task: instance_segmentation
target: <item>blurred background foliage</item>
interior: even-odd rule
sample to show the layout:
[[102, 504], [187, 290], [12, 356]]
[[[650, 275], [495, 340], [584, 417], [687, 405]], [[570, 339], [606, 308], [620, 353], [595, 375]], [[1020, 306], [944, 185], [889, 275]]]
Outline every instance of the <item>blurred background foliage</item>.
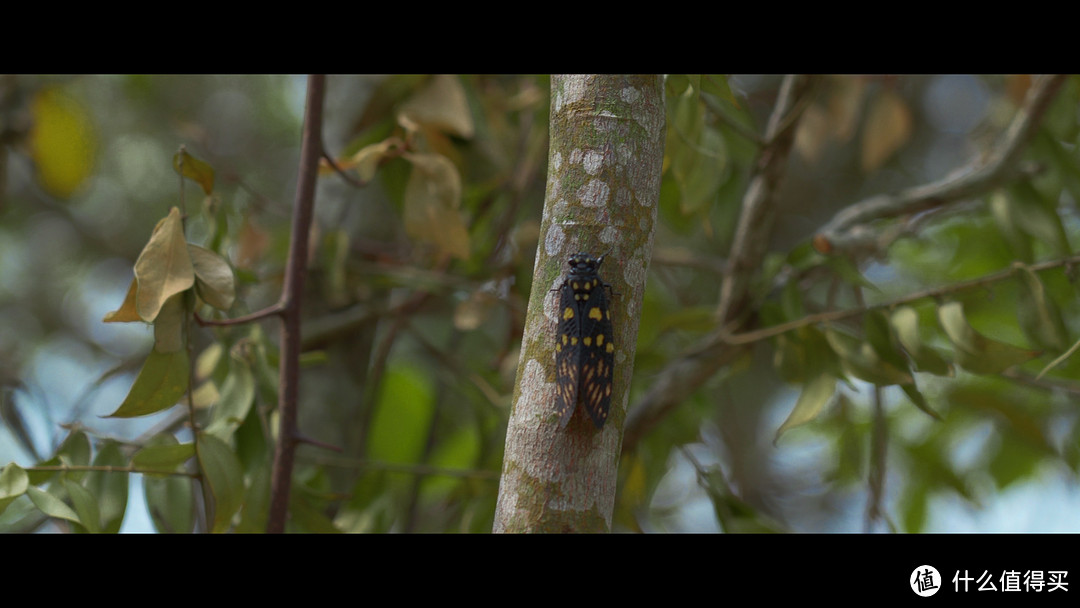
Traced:
[[[492, 522], [506, 423], [545, 188], [548, 91], [546, 76], [331, 76], [324, 129], [326, 155], [318, 190], [305, 319], [300, 429], [310, 438], [341, 450], [301, 445], [289, 530], [364, 532], [489, 532]], [[133, 419], [102, 418], [120, 405], [154, 340], [149, 326], [101, 323], [124, 299], [134, 263], [156, 222], [178, 203], [182, 189], [172, 160], [180, 145], [214, 171], [210, 193], [187, 184], [188, 240], [223, 254], [232, 263], [239, 287], [231, 318], [272, 305], [280, 293], [297, 168], [305, 80], [294, 76], [17, 76], [0, 77], [0, 463], [138, 466], [140, 448], [191, 443], [184, 407]], [[1074, 282], [1059, 268], [1040, 272], [1033, 287], [1014, 277], [956, 295], [968, 324], [982, 336], [1038, 353], [998, 374], [917, 374], [919, 391], [939, 421], [912, 405], [910, 394], [855, 379], [810, 391], [817, 407], [803, 425], [783, 424], [812, 379], [782, 363], [785, 337], [763, 340], [707, 382], [623, 456], [615, 531], [955, 531], [1076, 531], [1076, 471], [1080, 464], [1079, 363], [1069, 358], [1043, 377], [1035, 376], [1080, 336]], [[1079, 80], [1066, 81], [1022, 159], [1037, 169], [1004, 186], [927, 214], [882, 249], [775, 288], [768, 280], [786, 270], [829, 265], [809, 244], [815, 232], [842, 208], [861, 199], [937, 180], [987, 153], [1019, 107], [1032, 80], [1026, 76], [839, 76], [823, 78], [808, 100], [779, 192], [777, 220], [759, 287], [764, 325], [822, 311], [871, 304], [1028, 263], [1072, 255], [1080, 181], [1077, 150]], [[630, 407], [665, 367], [712, 329], [721, 273], [780, 76], [674, 76], [667, 78], [668, 131], [655, 251], [640, 326]], [[185, 476], [31, 470], [30, 484], [44, 488], [7, 502], [0, 479], [0, 530], [259, 531], [263, 528], [277, 385], [276, 321], [194, 331], [198, 406], [223, 439], [221, 475], [240, 475], [214, 491], [217, 515], [202, 517], [200, 490]], [[1057, 528], [1053, 517], [986, 524], [979, 517], [1017, 487], [1031, 503], [1065, 510], [1072, 527]], [[949, 353], [933, 299], [912, 302], [923, 341]], [[799, 343], [804, 357], [835, 359], [824, 339]], [[177, 448], [176, 471], [190, 471], [191, 450]], [[231, 419], [212, 412], [240, 402]], [[847, 329], [859, 334], [865, 323], [856, 317]]]

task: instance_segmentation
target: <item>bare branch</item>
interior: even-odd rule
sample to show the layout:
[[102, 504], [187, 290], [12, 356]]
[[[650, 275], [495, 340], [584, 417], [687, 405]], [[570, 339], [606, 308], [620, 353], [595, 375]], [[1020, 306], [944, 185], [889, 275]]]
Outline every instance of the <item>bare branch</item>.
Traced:
[[255, 312], [240, 317], [229, 319], [204, 319], [196, 312], [194, 315], [196, 322], [201, 326], [228, 326], [244, 324], [272, 316], [284, 314], [284, 305], [280, 302], [271, 306]]
[[828, 248], [831, 252], [861, 249], [874, 239], [876, 233], [865, 225], [872, 221], [921, 212], [984, 193], [1014, 177], [1015, 162], [1026, 146], [1045, 112], [1065, 80], [1065, 75], [1040, 77], [1030, 88], [1023, 104], [1001, 138], [999, 144], [982, 157], [937, 181], [912, 187], [895, 194], [882, 194], [873, 196], [846, 207], [822, 227], [815, 239], [819, 249]]
[[[718, 319], [725, 321], [738, 316], [745, 302], [752, 275], [759, 267], [773, 226], [775, 194], [792, 145], [798, 116], [805, 104], [798, 102], [806, 94], [814, 79], [803, 76], [787, 76], [782, 84], [780, 94], [767, 124], [763, 147], [742, 204], [742, 210], [721, 288]], [[628, 411], [623, 450], [631, 449], [640, 437], [669, 411], [691, 394], [720, 368], [729, 363], [738, 355], [740, 349], [732, 349], [714, 338], [705, 342], [703, 347], [669, 365], [653, 383], [651, 389]]]
[[799, 101], [805, 97], [813, 78], [788, 75], [783, 81], [777, 101], [766, 127], [765, 144], [761, 149], [755, 170], [743, 199], [741, 213], [727, 264], [718, 307], [718, 318], [722, 323], [730, 320], [744, 302], [750, 279], [760, 266], [775, 220], [775, 195], [786, 166], [786, 160], [792, 145], [799, 114], [806, 104]]
[[299, 434], [297, 430], [297, 409], [299, 377], [299, 360], [301, 344], [301, 302], [307, 271], [307, 255], [319, 159], [322, 153], [321, 132], [325, 82], [325, 75], [313, 75], [308, 77], [308, 87], [302, 140], [299, 176], [291, 230], [290, 247], [285, 274], [282, 297], [280, 302], [282, 321], [280, 349], [279, 408], [280, 425], [273, 465], [270, 509], [267, 527], [267, 533], [283, 533], [285, 527], [295, 454]]

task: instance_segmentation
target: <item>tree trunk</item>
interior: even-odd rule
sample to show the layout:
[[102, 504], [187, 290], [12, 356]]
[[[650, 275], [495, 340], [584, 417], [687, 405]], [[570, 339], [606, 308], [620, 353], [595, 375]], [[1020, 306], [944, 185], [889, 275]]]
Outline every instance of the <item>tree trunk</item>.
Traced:
[[[665, 133], [665, 113], [662, 76], [552, 76], [547, 191], [511, 416], [508, 425], [502, 475], [494, 524], [494, 532], [610, 532], [620, 449], [645, 282], [651, 255], [660, 185]], [[606, 256], [598, 274], [611, 288], [610, 306], [615, 344], [611, 407], [606, 423], [598, 430], [579, 405], [567, 427], [561, 428], [556, 413], [555, 341], [558, 334], [559, 293], [572, 255], [579, 252]]]

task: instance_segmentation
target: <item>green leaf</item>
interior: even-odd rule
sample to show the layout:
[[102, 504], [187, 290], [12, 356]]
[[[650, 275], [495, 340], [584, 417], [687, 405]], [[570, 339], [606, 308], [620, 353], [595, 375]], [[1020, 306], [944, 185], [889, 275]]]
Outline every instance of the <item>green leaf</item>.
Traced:
[[209, 305], [224, 311], [229, 310], [235, 300], [235, 279], [232, 269], [226, 260], [220, 255], [210, 250], [188, 243], [188, 249], [196, 279], [195, 284], [199, 297]]
[[186, 477], [172, 476], [166, 477], [148, 476], [143, 479], [144, 491], [148, 510], [155, 528], [159, 533], [174, 534], [190, 533], [194, 528], [194, 513], [192, 487], [192, 480]]
[[931, 408], [923, 396], [918, 390], [916, 383], [901, 385], [901, 388], [915, 406], [933, 418], [940, 421], [944, 419], [935, 411]]
[[853, 261], [847, 257], [840, 255], [833, 255], [825, 258], [825, 265], [834, 271], [838, 277], [850, 284], [868, 288], [879, 293], [882, 291], [879, 288], [863, 276]]
[[[910, 372], [909, 364], [907, 359], [900, 350], [900, 345], [898, 339], [894, 334], [888, 318], [883, 311], [869, 311], [864, 317], [864, 329], [868, 342], [884, 362], [900, 370]], [[940, 416], [930, 407], [918, 389], [912, 375], [912, 383], [900, 383], [901, 388], [915, 406], [935, 419], [941, 420]]]
[[216, 436], [223, 441], [227, 441], [247, 416], [254, 401], [255, 391], [255, 382], [250, 365], [246, 359], [233, 355], [230, 359], [229, 373], [222, 386], [218, 403], [213, 412], [212, 419], [205, 432]]
[[371, 458], [384, 462], [403, 463], [415, 463], [420, 461], [434, 410], [435, 395], [428, 376], [409, 366], [398, 365], [391, 368], [386, 374], [369, 436], [368, 451]]
[[778, 441], [781, 435], [788, 430], [811, 421], [818, 416], [835, 392], [837, 379], [829, 374], [822, 374], [805, 385], [792, 411], [782, 425], [778, 428], [774, 440], [774, 444]]
[[1061, 219], [1055, 208], [1056, 200], [1045, 200], [1029, 181], [1020, 181], [1008, 187], [1008, 201], [1014, 208], [1011, 215], [1022, 231], [1029, 235], [1036, 242], [1047, 246], [1055, 256], [1064, 257], [1072, 254]]
[[702, 76], [701, 81], [702, 91], [716, 96], [728, 102], [737, 107], [740, 106], [730, 87], [727, 76], [722, 74], [707, 74]]
[[132, 458], [132, 466], [140, 469], [157, 470], [165, 472], [175, 470], [189, 460], [195, 455], [195, 443], [178, 444], [172, 435], [162, 435], [173, 439], [172, 443], [162, 443], [154, 445], [149, 445], [136, 452]]
[[700, 97], [700, 91], [695, 79], [691, 79], [690, 84], [674, 102], [671, 112], [671, 120], [667, 135], [666, 150], [672, 176], [681, 193], [680, 208], [684, 214], [694, 213], [704, 209], [714, 200], [721, 185], [727, 177], [729, 170], [726, 147], [722, 137], [717, 131], [705, 123], [705, 107]]
[[141, 319], [149, 323], [153, 323], [167, 298], [193, 287], [195, 278], [194, 271], [183, 232], [183, 227], [179, 208], [173, 207], [168, 216], [158, 223], [135, 264], [135, 274], [138, 284], [136, 299], [136, 309]]
[[182, 147], [174, 156], [173, 161], [174, 170], [179, 174], [198, 183], [201, 187], [206, 195], [211, 195], [214, 185], [214, 170], [209, 164], [192, 156]]
[[1021, 364], [1039, 355], [1039, 353], [994, 340], [979, 333], [969, 325], [964, 315], [962, 304], [958, 301], [939, 306], [938, 315], [942, 326], [950, 340], [955, 346], [955, 360], [962, 367], [975, 374], [997, 374], [1012, 366]]
[[[78, 429], [73, 429], [58, 449], [55, 456], [39, 464], [43, 466], [58, 466], [64, 464], [71, 466], [84, 466], [90, 464], [91, 450], [89, 439], [83, 431]], [[30, 471], [28, 472], [30, 485], [42, 485], [57, 475], [58, 471]], [[65, 472], [66, 477], [76, 480], [81, 480], [85, 473], [81, 471]]]
[[[147, 507], [156, 530], [161, 533], [190, 533], [194, 526], [194, 508], [192, 490], [192, 480], [183, 476], [146, 474], [143, 478], [143, 484]], [[160, 433], [149, 440], [146, 446], [133, 456], [132, 465], [141, 468], [150, 468], [166, 471], [175, 470], [195, 454], [195, 443], [180, 444], [172, 434]]]
[[252, 469], [248, 471], [249, 485], [243, 505], [240, 511], [240, 518], [235, 529], [236, 533], [260, 533], [265, 532], [269, 510], [271, 483], [271, 469], [268, 460], [262, 461], [266, 464], [256, 464]]
[[792, 320], [799, 319], [805, 316], [805, 309], [803, 305], [803, 297], [797, 281], [788, 281], [785, 285], [781, 293], [781, 310], [786, 320]]
[[172, 407], [184, 396], [188, 386], [188, 357], [185, 349], [169, 353], [151, 352], [123, 403], [118, 409], [107, 417], [122, 418], [144, 416]]
[[[101, 531], [112, 534], [119, 532], [125, 514], [129, 492], [129, 472], [90, 471], [86, 476], [85, 487], [96, 499], [101, 519]], [[94, 460], [93, 465], [101, 467], [126, 467], [128, 462], [117, 441], [107, 440], [102, 446]]]
[[1034, 253], [1032, 245], [1032, 240], [1022, 227], [1022, 222], [1017, 219], [1017, 210], [1003, 191], [997, 190], [988, 197], [987, 202], [988, 206], [1000, 232], [1014, 253], [1016, 258], [1029, 263], [1034, 260]]
[[26, 492], [29, 486], [29, 478], [27, 472], [14, 463], [8, 463], [0, 473], [0, 515], [4, 512], [10, 503]]
[[65, 480], [63, 486], [72, 500], [73, 505], [81, 523], [87, 532], [94, 534], [101, 533], [101, 517], [97, 502], [93, 494], [77, 482]]
[[196, 445], [196, 450], [201, 468], [214, 500], [214, 515], [211, 529], [211, 533], [221, 533], [227, 531], [231, 524], [232, 517], [242, 506], [245, 491], [243, 473], [239, 460], [227, 444], [216, 437], [206, 433], [199, 433]]
[[324, 513], [318, 509], [313, 507], [300, 491], [295, 491], [290, 495], [289, 510], [291, 519], [290, 524], [299, 527], [304, 533], [323, 534], [338, 534], [342, 533]]
[[920, 335], [918, 314], [912, 307], [902, 306], [893, 311], [890, 320], [899, 341], [915, 364], [916, 370], [942, 376], [952, 376], [954, 372], [951, 364], [938, 352], [924, 343]]
[[1054, 353], [1060, 353], [1068, 348], [1071, 339], [1059, 309], [1056, 304], [1050, 297], [1038, 276], [1026, 266], [1019, 266], [1019, 273], [1023, 287], [1018, 296], [1018, 319], [1021, 328], [1034, 345]]
[[866, 337], [866, 342], [870, 344], [876, 354], [885, 362], [900, 370], [909, 372], [909, 364], [907, 359], [901, 351], [898, 340], [893, 334], [890, 324], [884, 312], [877, 310], [867, 311], [864, 317], [864, 333]]
[[82, 523], [75, 511], [74, 511], [60, 499], [48, 492], [40, 489], [34, 486], [29, 486], [26, 492], [30, 499], [36, 507], [46, 515], [50, 517], [67, 520], [82, 525]]
[[840, 358], [841, 366], [845, 373], [859, 379], [881, 386], [897, 384], [908, 384], [913, 382], [913, 378], [909, 372], [890, 363], [881, 358], [871, 344], [861, 341], [854, 337], [832, 328], [827, 328], [825, 333], [828, 343]]

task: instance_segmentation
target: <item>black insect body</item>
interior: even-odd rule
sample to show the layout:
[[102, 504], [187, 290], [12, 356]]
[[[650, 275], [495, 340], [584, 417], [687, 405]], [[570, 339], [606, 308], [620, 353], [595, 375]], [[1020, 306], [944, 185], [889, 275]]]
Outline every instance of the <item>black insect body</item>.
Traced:
[[573, 415], [579, 400], [597, 428], [602, 428], [609, 414], [612, 390], [614, 353], [615, 349], [609, 305], [612, 288], [599, 277], [598, 270], [605, 256], [595, 258], [585, 253], [576, 253], [568, 261], [570, 269], [560, 288], [559, 323], [556, 345], [557, 409], [561, 428], [566, 426]]

